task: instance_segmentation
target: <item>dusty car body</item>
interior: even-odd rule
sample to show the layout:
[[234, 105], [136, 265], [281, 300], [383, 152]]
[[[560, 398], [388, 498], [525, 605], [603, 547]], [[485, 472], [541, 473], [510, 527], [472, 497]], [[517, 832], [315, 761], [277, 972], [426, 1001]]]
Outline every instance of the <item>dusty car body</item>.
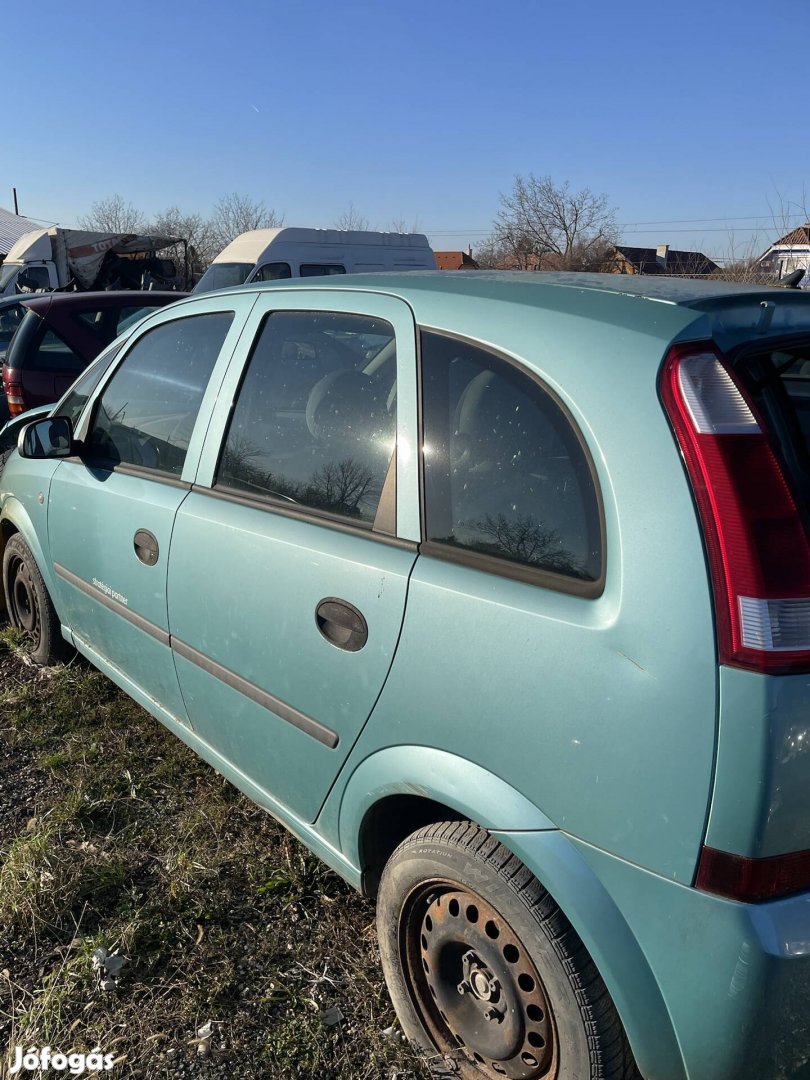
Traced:
[[782, 290], [593, 275], [411, 274], [249, 286], [184, 300], [141, 323], [77, 408], [25, 426], [0, 481], [5, 593], [13, 622], [29, 631], [40, 663], [74, 646], [377, 904], [380, 944], [389, 987], [406, 1032], [468, 1076], [689, 1078], [798, 1077], [810, 1058], [810, 772], [808, 720], [810, 657], [810, 552], [805, 525], [810, 297]]

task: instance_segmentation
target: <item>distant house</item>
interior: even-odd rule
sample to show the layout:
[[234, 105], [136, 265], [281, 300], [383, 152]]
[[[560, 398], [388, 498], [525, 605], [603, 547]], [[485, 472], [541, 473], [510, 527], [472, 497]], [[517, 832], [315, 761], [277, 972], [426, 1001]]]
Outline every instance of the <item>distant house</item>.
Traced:
[[664, 244], [654, 248], [615, 245], [613, 249], [615, 253], [614, 273], [641, 275], [664, 275], [694, 277], [701, 277], [711, 275], [719, 270], [719, 266], [701, 252], [670, 249], [668, 245]]
[[479, 265], [472, 256], [471, 248], [466, 251], [435, 251], [437, 266], [439, 270], [474, 270], [479, 269]]
[[0, 263], [4, 259], [16, 241], [27, 233], [42, 228], [40, 224], [22, 216], [0, 208]]
[[758, 260], [759, 266], [770, 276], [778, 281], [799, 268], [805, 270], [805, 276], [800, 283], [802, 287], [810, 285], [810, 276], [807, 272], [810, 267], [810, 222], [794, 229], [776, 241]]

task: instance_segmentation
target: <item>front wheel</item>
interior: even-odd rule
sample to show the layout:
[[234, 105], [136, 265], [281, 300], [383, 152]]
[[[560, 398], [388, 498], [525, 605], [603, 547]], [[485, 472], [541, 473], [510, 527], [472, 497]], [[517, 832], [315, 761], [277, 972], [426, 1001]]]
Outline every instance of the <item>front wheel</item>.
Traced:
[[35, 663], [44, 666], [56, 663], [69, 657], [73, 651], [61, 634], [60, 623], [41, 573], [28, 546], [19, 534], [15, 534], [7, 542], [3, 557], [3, 580], [7, 610], [11, 625], [25, 632], [31, 643], [30, 656]]
[[380, 883], [377, 920], [382, 962], [392, 1000], [406, 1035], [429, 1052], [452, 1060], [455, 1073], [463, 1080], [508, 1077], [517, 1080], [636, 1080], [639, 1076], [616, 1010], [588, 953], [555, 902], [519, 860], [484, 830], [466, 821], [429, 825], [405, 840], [388, 861]]

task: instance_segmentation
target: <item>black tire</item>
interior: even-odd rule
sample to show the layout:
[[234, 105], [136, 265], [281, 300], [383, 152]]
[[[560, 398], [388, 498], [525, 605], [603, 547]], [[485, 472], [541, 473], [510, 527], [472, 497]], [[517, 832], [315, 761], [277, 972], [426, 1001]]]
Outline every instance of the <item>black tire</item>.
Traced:
[[51, 665], [69, 658], [73, 652], [72, 647], [62, 637], [59, 620], [46, 586], [29, 547], [19, 534], [15, 534], [6, 543], [3, 559], [3, 581], [7, 611], [11, 625], [26, 632], [31, 644], [30, 656], [35, 663], [42, 666]]
[[463, 1080], [506, 1077], [523, 1080], [641, 1080], [621, 1024], [609, 994], [586, 949], [556, 903], [522, 863], [486, 831], [469, 822], [446, 822], [422, 828], [399, 845], [384, 869], [378, 894], [377, 923], [383, 967], [392, 1001], [406, 1035], [432, 1055], [450, 1060], [451, 1072]]

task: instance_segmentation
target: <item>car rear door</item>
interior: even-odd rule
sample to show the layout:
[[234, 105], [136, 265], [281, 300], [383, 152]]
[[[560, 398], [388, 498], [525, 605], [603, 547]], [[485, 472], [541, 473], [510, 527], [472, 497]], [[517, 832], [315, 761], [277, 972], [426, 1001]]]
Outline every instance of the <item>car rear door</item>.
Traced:
[[303, 820], [312, 821], [381, 692], [397, 646], [418, 536], [418, 489], [415, 452], [416, 416], [415, 326], [409, 306], [392, 297], [346, 291], [284, 289], [261, 294], [225, 381], [193, 490], [180, 507], [174, 527], [168, 578], [169, 619], [180, 685], [193, 729], [221, 759]]
[[166, 605], [166, 577], [172, 528], [177, 509], [190, 490], [205, 426], [218, 386], [214, 372], [220, 355], [224, 363], [232, 351], [252, 299], [242, 298], [233, 302], [215, 301], [185, 317], [164, 317], [137, 336], [97, 396], [90, 416], [78, 433], [84, 445], [83, 456], [64, 460], [57, 470], [50, 488], [48, 522], [50, 550], [58, 588], [58, 608], [81, 651], [109, 665], [175, 720], [186, 720], [171, 653]]

